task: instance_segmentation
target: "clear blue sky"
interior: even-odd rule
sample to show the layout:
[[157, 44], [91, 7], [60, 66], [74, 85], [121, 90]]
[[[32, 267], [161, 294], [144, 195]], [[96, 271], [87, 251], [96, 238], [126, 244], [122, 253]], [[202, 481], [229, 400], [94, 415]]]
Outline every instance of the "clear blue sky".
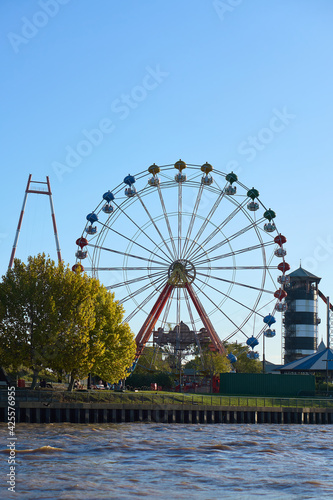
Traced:
[[[84, 0], [2, 0], [0, 6], [2, 75], [1, 82], [1, 142], [2, 174], [0, 240], [2, 274], [6, 272], [29, 172], [36, 181], [50, 176], [63, 260], [74, 264], [75, 240], [83, 230], [86, 215], [99, 203], [101, 194], [119, 184], [126, 174], [140, 172], [152, 163], [168, 164], [181, 158], [190, 163], [200, 164], [208, 161], [221, 171], [229, 171], [232, 163], [244, 185], [258, 187], [263, 202], [277, 212], [277, 227], [287, 238], [288, 261], [294, 270], [302, 262], [302, 266], [322, 278], [321, 290], [333, 298], [333, 233], [331, 221], [332, 177], [333, 4], [331, 0], [199, 0], [140, 1]], [[22, 259], [42, 251], [56, 257], [47, 199], [30, 194], [16, 256]], [[70, 154], [96, 128], [103, 131], [94, 136], [95, 144], [74, 159]], [[277, 362], [280, 354], [280, 334], [267, 356]], [[325, 336], [325, 310], [321, 310], [321, 334]]]

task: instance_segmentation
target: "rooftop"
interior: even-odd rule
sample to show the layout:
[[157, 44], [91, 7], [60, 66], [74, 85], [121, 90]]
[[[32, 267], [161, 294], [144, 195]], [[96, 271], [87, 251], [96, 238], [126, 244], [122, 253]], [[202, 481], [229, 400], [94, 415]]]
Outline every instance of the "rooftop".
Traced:
[[288, 275], [289, 276], [293, 278], [297, 277], [302, 278], [309, 278], [313, 280], [315, 280], [319, 282], [322, 279], [307, 271], [300, 266], [300, 267]]

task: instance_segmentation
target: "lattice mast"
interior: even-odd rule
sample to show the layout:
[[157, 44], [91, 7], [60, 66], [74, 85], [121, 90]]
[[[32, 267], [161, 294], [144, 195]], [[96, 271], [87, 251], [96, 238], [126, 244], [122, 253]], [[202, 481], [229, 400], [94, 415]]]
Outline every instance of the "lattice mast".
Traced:
[[[46, 182], [42, 181], [31, 181], [32, 175], [33, 174], [29, 174], [28, 182], [26, 188], [21, 211], [19, 219], [13, 246], [9, 263], [9, 268], [12, 268], [14, 261], [17, 246], [22, 224], [27, 198], [28, 194], [33, 193], [37, 194], [41, 194], [49, 196], [51, 215], [56, 245], [57, 256], [60, 263], [62, 261], [56, 222], [53, 202], [51, 188], [49, 178], [50, 177], [46, 176]], [[37, 185], [37, 187], [33, 186], [31, 187], [32, 184]]]

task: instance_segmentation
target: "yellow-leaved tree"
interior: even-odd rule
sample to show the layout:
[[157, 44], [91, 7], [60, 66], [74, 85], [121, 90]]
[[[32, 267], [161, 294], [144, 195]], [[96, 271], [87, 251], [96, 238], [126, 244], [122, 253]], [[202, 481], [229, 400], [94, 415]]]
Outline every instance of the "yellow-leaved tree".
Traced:
[[70, 391], [75, 379], [87, 376], [92, 370], [101, 377], [112, 383], [117, 381], [124, 376], [131, 365], [135, 354], [135, 341], [128, 325], [123, 323], [123, 309], [114, 299], [114, 295], [107, 291], [97, 280], [82, 273], [74, 272], [67, 266], [61, 263], [57, 265], [43, 254], [29, 258], [27, 264], [15, 259], [13, 268], [8, 270], [0, 285], [0, 362], [3, 367], [17, 369], [20, 365], [32, 369], [34, 374], [32, 388], [34, 387], [41, 369], [49, 368], [58, 373], [66, 373], [71, 375]]

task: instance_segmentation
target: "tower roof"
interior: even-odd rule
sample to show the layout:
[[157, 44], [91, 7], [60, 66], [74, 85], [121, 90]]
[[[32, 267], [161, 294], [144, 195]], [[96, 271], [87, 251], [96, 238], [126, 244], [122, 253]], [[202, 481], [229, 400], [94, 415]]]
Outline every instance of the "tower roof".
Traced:
[[320, 282], [319, 281], [322, 279], [307, 271], [300, 266], [300, 267], [288, 275], [289, 276], [292, 278], [308, 278], [312, 280]]

